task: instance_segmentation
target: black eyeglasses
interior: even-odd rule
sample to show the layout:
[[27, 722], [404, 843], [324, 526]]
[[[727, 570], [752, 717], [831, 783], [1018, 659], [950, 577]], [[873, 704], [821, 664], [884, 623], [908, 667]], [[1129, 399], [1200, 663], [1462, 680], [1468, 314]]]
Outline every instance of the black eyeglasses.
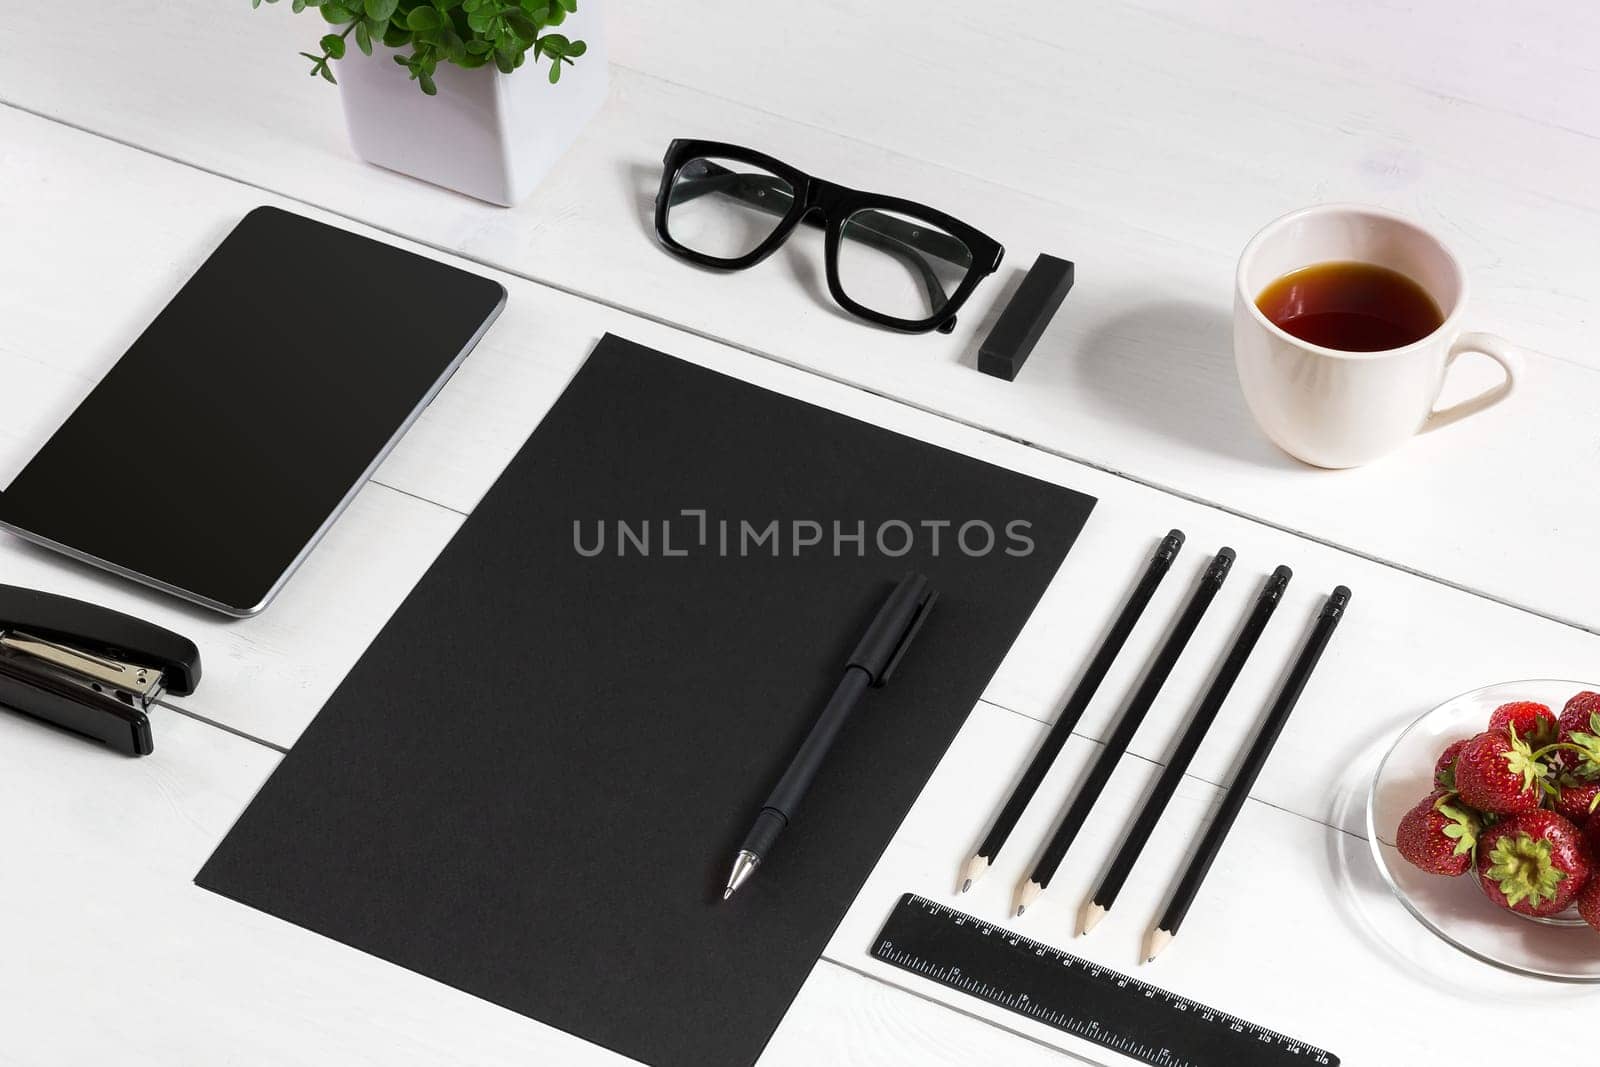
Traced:
[[657, 237], [666, 249], [703, 266], [734, 270], [755, 266], [783, 244], [802, 221], [825, 229], [826, 281], [835, 300], [854, 315], [903, 332], [952, 331], [958, 310], [981, 281], [999, 267], [1004, 248], [989, 236], [946, 214], [915, 202], [854, 190], [810, 176], [758, 151], [719, 142], [677, 139], [670, 144], [654, 209]]

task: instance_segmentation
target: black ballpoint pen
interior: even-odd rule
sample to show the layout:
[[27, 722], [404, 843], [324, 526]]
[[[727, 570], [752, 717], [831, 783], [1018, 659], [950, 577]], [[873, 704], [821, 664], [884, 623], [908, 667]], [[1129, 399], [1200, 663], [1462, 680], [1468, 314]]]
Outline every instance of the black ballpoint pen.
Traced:
[[842, 679], [807, 737], [759, 812], [739, 851], [724, 889], [723, 900], [730, 899], [765, 859], [794, 814], [846, 722], [869, 687], [881, 687], [889, 680], [905, 651], [918, 632], [937, 598], [924, 575], [907, 573], [887, 599], [848, 660]]

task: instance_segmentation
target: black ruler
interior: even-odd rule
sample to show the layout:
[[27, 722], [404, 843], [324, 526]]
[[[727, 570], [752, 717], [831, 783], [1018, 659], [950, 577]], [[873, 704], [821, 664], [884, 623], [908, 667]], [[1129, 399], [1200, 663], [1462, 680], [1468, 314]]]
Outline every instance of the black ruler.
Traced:
[[1168, 992], [908, 892], [901, 899], [870, 950], [876, 958], [1157, 1067], [1281, 1067], [1285, 1065], [1339, 1065], [1339, 1059], [1331, 1053]]

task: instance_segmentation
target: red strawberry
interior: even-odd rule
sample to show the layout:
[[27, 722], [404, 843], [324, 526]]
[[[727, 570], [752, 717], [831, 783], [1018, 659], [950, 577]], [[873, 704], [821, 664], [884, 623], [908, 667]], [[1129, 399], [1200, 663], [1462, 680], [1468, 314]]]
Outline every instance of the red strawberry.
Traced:
[[1455, 791], [1455, 766], [1458, 755], [1466, 746], [1470, 739], [1462, 739], [1451, 744], [1440, 755], [1434, 768], [1434, 781], [1437, 789]]
[[1600, 781], [1585, 781], [1571, 774], [1563, 774], [1558, 781], [1552, 807], [1554, 811], [1582, 826], [1600, 804]]
[[1517, 701], [1501, 705], [1492, 713], [1487, 730], [1491, 732], [1508, 732], [1514, 727], [1518, 737], [1524, 738], [1537, 748], [1555, 740], [1559, 732], [1558, 718], [1546, 704], [1529, 701]]
[[[1586, 781], [1600, 779], [1600, 710], [1589, 711], [1588, 705], [1599, 701], [1589, 702], [1582, 699], [1588, 697], [1600, 698], [1600, 694], [1584, 692], [1570, 700], [1561, 720], [1560, 741], [1563, 747], [1553, 754], [1551, 764]], [[1587, 712], [1587, 719], [1582, 713]]]
[[1578, 912], [1581, 918], [1595, 930], [1600, 931], [1600, 878], [1592, 877], [1590, 881], [1579, 894], [1576, 899]]
[[1600, 860], [1600, 812], [1596, 812], [1590, 816], [1586, 822], [1582, 824], [1584, 828], [1584, 834], [1590, 845], [1592, 855]]
[[[1559, 727], [1562, 732], [1590, 731], [1593, 716], [1600, 714], [1600, 694], [1592, 691], [1583, 691], [1573, 696], [1565, 705], [1559, 720]], [[1592, 732], [1600, 732], [1599, 728]]]
[[1473, 737], [1457, 757], [1455, 772], [1456, 786], [1462, 800], [1469, 806], [1486, 812], [1503, 813], [1530, 811], [1538, 807], [1544, 791], [1540, 787], [1549, 770], [1541, 761], [1534, 759], [1531, 747], [1513, 733], [1486, 732]]
[[1591, 872], [1590, 852], [1582, 831], [1565, 818], [1552, 812], [1537, 810], [1509, 816], [1484, 832], [1479, 842], [1476, 865], [1480, 884], [1490, 899], [1498, 905], [1523, 914], [1545, 917], [1565, 910], [1589, 880]]
[[1473, 864], [1473, 852], [1480, 826], [1475, 813], [1456, 803], [1454, 794], [1440, 790], [1423, 799], [1402, 818], [1396, 833], [1396, 845], [1401, 857], [1425, 872], [1454, 877], [1464, 874]]

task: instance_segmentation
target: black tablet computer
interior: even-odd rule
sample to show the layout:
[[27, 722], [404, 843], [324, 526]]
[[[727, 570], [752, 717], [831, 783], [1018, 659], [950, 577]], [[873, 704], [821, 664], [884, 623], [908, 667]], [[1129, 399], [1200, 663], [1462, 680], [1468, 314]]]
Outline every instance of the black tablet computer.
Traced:
[[250, 616], [265, 607], [488, 328], [505, 303], [506, 290], [493, 281], [274, 207], [249, 213], [0, 495], [0, 527], [37, 543], [231, 615]]

